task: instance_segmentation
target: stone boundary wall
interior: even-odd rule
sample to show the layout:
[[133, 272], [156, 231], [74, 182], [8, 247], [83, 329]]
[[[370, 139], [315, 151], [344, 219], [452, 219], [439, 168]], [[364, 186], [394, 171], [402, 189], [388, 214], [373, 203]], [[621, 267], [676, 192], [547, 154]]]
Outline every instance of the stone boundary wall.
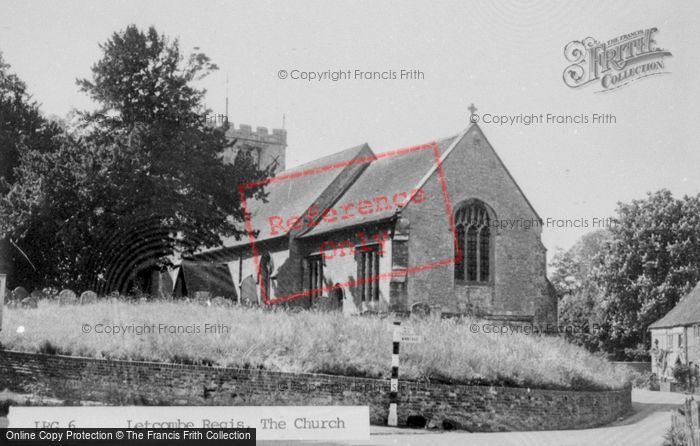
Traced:
[[652, 372], [651, 367], [651, 361], [636, 361], [632, 362], [626, 361], [612, 361], [612, 364], [617, 367], [629, 368], [630, 369], [644, 375], [648, 375]]
[[[371, 424], [386, 425], [389, 403], [389, 380], [373, 379], [317, 374], [289, 373], [192, 365], [110, 360], [54, 355], [37, 354], [0, 350], [0, 390], [4, 389], [62, 399], [77, 406], [82, 401], [95, 401], [116, 405], [370, 405]], [[408, 425], [479, 431], [548, 430], [596, 427], [613, 421], [631, 411], [631, 387], [618, 390], [588, 392], [418, 383], [401, 380], [398, 409], [399, 425]]]

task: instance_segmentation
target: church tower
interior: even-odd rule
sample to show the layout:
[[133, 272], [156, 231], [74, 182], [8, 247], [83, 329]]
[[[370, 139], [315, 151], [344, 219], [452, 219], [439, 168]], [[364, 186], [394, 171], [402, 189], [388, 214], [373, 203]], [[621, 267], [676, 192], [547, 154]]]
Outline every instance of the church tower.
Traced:
[[253, 131], [251, 125], [240, 124], [237, 129], [232, 122], [225, 134], [228, 139], [236, 143], [224, 153], [223, 159], [225, 163], [233, 163], [241, 150], [245, 150], [249, 151], [252, 158], [257, 164], [259, 169], [263, 169], [269, 166], [274, 166], [274, 175], [286, 169], [285, 160], [287, 141], [287, 134], [285, 129], [272, 129], [271, 134], [266, 127], [258, 127]]

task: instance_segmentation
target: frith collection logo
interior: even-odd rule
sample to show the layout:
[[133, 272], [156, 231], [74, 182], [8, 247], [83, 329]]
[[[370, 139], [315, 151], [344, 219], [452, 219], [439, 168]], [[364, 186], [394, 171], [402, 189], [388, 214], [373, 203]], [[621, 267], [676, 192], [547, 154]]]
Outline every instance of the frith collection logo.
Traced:
[[658, 48], [654, 38], [657, 28], [650, 28], [622, 35], [605, 42], [600, 42], [591, 37], [571, 42], [564, 47], [565, 58], [572, 63], [564, 70], [563, 79], [566, 85], [572, 88], [577, 88], [599, 82], [600, 88], [597, 92], [606, 92], [618, 89], [644, 78], [667, 73], [664, 58], [673, 55], [667, 50]]

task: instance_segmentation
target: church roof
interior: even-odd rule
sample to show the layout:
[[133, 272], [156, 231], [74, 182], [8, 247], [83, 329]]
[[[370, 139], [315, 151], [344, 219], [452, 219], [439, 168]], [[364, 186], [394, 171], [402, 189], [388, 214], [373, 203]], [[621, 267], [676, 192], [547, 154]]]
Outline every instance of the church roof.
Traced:
[[700, 281], [691, 292], [680, 300], [676, 306], [672, 309], [663, 317], [650, 325], [649, 329], [667, 328], [679, 326], [684, 326], [696, 324], [700, 324]]
[[[286, 219], [295, 216], [301, 216], [308, 209], [339, 175], [343, 169], [336, 166], [342, 166], [355, 159], [374, 155], [367, 144], [362, 144], [357, 146], [332, 154], [281, 172], [265, 185], [266, 197], [266, 202], [259, 200], [247, 200], [247, 206], [252, 228], [259, 231], [256, 242], [273, 239], [285, 234], [274, 236], [268, 229], [268, 217], [279, 216]], [[237, 241], [235, 237], [228, 237], [221, 239], [225, 248], [249, 245], [249, 239], [245, 234], [242, 239]]]
[[[382, 195], [391, 198], [395, 194], [401, 192], [408, 193], [419, 185], [421, 180], [436, 162], [434, 150], [430, 147], [417, 150], [408, 149], [406, 153], [388, 154], [386, 156], [378, 155], [378, 159], [372, 161], [363, 173], [348, 189], [337, 202], [336, 207], [340, 206], [345, 203], [358, 203], [363, 200], [371, 200]], [[355, 214], [354, 218], [344, 220], [338, 219], [330, 223], [322, 220], [312, 229], [306, 232], [302, 237], [309, 237], [367, 223], [382, 221], [392, 217], [397, 209], [393, 207], [380, 212], [373, 212], [366, 215]], [[436, 141], [440, 157], [459, 136], [454, 136]]]
[[[281, 172], [266, 185], [267, 201], [249, 200], [247, 204], [252, 228], [258, 232], [255, 242], [277, 239], [288, 235], [279, 230], [272, 234], [270, 218], [276, 216], [286, 220], [292, 217], [305, 215], [311, 206], [320, 202], [321, 195], [329, 191], [335, 197], [329, 206], [337, 208], [347, 203], [358, 203], [363, 200], [372, 200], [379, 196], [393, 197], [398, 192], [409, 193], [413, 190], [423, 186], [425, 181], [434, 173], [437, 165], [434, 151], [429, 144], [418, 150], [408, 149], [378, 154], [374, 153], [367, 144], [362, 144]], [[393, 218], [398, 208], [390, 207], [385, 210], [362, 215], [355, 213], [352, 219], [339, 219], [329, 222], [320, 218], [314, 228], [304, 228], [295, 235], [299, 237], [311, 237], [356, 226], [384, 221]], [[441, 164], [459, 142], [476, 123], [457, 135], [435, 141], [438, 147]], [[204, 250], [197, 254], [204, 254], [223, 249], [244, 247], [251, 243], [245, 234], [239, 241], [233, 237], [223, 238], [223, 247]], [[357, 175], [342, 175], [348, 165], [362, 165], [367, 167], [356, 171]], [[527, 198], [521, 194], [536, 215]], [[522, 193], [514, 179], [515, 187]]]

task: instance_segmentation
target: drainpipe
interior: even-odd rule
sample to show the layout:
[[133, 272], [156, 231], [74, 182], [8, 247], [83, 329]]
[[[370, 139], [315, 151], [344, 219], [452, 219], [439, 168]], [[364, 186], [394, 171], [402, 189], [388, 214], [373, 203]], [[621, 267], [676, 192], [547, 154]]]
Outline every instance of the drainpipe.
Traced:
[[[685, 364], [687, 368], [689, 366], [688, 349], [688, 326], [684, 326], [684, 344], [683, 349], [684, 347]], [[689, 391], [691, 387], [691, 375], [692, 371], [688, 370], [687, 380], [688, 382], [687, 386], [686, 391]]]

